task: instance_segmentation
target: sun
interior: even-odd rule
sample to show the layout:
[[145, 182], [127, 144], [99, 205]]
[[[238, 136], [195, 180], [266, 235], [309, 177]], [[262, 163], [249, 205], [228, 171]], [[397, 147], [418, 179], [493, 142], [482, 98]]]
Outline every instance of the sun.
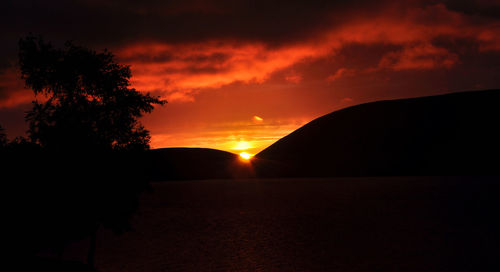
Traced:
[[239, 154], [242, 159], [247, 160], [249, 160], [254, 156], [246, 152], [242, 152]]

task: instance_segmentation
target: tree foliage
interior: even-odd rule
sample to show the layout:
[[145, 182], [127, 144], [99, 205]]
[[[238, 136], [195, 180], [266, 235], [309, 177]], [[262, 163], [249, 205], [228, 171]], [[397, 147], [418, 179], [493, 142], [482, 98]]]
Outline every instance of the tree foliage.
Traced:
[[[17, 203], [17, 210], [10, 218], [10, 222], [14, 222], [12, 233], [20, 233], [13, 244], [21, 247], [18, 251], [32, 254], [41, 249], [52, 249], [60, 252], [67, 243], [90, 236], [92, 242], [89, 248], [88, 264], [92, 267], [97, 228], [101, 225], [118, 233], [130, 229], [130, 218], [137, 207], [139, 195], [148, 187], [146, 167], [144, 161], [145, 150], [149, 148], [150, 134], [137, 119], [152, 111], [155, 105], [162, 105], [166, 102], [148, 94], [143, 94], [130, 87], [131, 67], [118, 64], [110, 51], [99, 52], [67, 42], [62, 50], [39, 38], [29, 36], [19, 41], [19, 60], [22, 76], [27, 86], [33, 90], [37, 97], [26, 117], [29, 127], [28, 133], [30, 140], [20, 138], [8, 145], [5, 161], [0, 162], [9, 170], [4, 174], [12, 197], [9, 201]], [[0, 143], [3, 134], [0, 129]]]
[[29, 135], [32, 140], [44, 147], [55, 149], [67, 148], [128, 150], [133, 149], [148, 149], [150, 136], [138, 120], [145, 113], [150, 113], [153, 109], [155, 104], [160, 105], [166, 103], [156, 97], [141, 93], [130, 87], [131, 67], [116, 63], [114, 55], [106, 50], [99, 53], [84, 47], [75, 45], [71, 42], [66, 42], [64, 49], [57, 49], [42, 39], [33, 36], [29, 36], [19, 41], [19, 58], [22, 75], [27, 87], [32, 88], [36, 95], [41, 95], [41, 99], [33, 102], [33, 109], [26, 115], [29, 123]]

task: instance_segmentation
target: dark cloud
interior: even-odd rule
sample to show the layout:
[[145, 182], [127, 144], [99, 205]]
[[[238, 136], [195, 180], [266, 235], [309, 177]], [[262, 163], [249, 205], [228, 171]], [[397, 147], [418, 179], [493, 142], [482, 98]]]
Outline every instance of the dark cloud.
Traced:
[[372, 10], [380, 5], [380, 1], [268, 1], [261, 0], [253, 1], [123, 1], [40, 1], [7, 0], [1, 12], [1, 28], [6, 44], [0, 46], [12, 50], [19, 37], [28, 33], [41, 34], [53, 40], [75, 40], [92, 45], [111, 46], [138, 41], [154, 41], [183, 42], [216, 39], [258, 40], [272, 43], [276, 43], [300, 39], [310, 36], [334, 23], [342, 22], [348, 14], [359, 9]]
[[[14, 58], [18, 39], [29, 33], [40, 34], [55, 42], [72, 40], [94, 47], [114, 47], [135, 42], [159, 41], [172, 43], [220, 39], [261, 41], [271, 45], [303, 40], [343, 23], [354, 17], [360, 17], [383, 11], [387, 5], [394, 5], [398, 1], [372, 0], [342, 1], [338, 0], [320, 0], [312, 1], [286, 0], [271, 1], [263, 0], [243, 1], [221, 0], [212, 1], [190, 0], [167, 1], [151, 0], [142, 1], [94, 0], [65, 1], [8, 0], [3, 2], [0, 14], [0, 28], [4, 42], [0, 44], [0, 51], [7, 55], [0, 59]], [[499, 6], [488, 0], [477, 1], [446, 1], [446, 5], [461, 12], [467, 12], [487, 16], [498, 16]], [[405, 1], [403, 5], [427, 5], [438, 1]], [[7, 65], [0, 61], [0, 68]]]
[[465, 14], [482, 17], [488, 17], [496, 19], [500, 18], [500, 2], [496, 0], [473, 0], [463, 1], [449, 0], [445, 2], [446, 6], [451, 10], [457, 11]]
[[0, 84], [0, 100], [5, 99], [9, 96], [8, 92], [8, 88], [5, 86], [1, 86]]

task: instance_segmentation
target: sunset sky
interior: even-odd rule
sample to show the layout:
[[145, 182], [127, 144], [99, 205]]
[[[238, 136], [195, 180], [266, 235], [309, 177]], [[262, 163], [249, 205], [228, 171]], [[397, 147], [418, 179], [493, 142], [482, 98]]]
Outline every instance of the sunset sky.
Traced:
[[239, 153], [244, 151], [254, 154], [313, 119], [338, 109], [369, 101], [440, 94], [466, 90], [500, 88], [500, 0], [452, 1], [330, 1], [200, 1], [116, 0], [40, 1], [7, 0], [0, 3], [0, 56], [0, 123], [10, 139], [23, 134], [28, 129], [23, 116], [34, 98], [32, 91], [23, 88], [17, 61], [17, 43], [20, 38], [32, 33], [61, 46], [66, 39], [99, 51], [106, 48], [115, 54], [118, 62], [130, 65], [132, 70], [132, 86], [138, 90], [163, 97], [169, 102], [141, 120], [152, 136], [151, 147], [208, 147]]

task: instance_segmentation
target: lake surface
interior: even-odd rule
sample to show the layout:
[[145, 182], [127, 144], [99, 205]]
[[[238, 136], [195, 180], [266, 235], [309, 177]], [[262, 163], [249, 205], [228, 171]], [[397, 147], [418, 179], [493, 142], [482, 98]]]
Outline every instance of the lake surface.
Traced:
[[[498, 219], [500, 204], [500, 178], [423, 177], [381, 178], [343, 178], [321, 179], [233, 180], [188, 181], [157, 183], [153, 184], [154, 192], [142, 198], [140, 212], [133, 221], [135, 231], [119, 236], [103, 231], [99, 232], [96, 265], [102, 272], [123, 271], [500, 271], [500, 240]], [[85, 242], [68, 249], [65, 257], [84, 256]]]

